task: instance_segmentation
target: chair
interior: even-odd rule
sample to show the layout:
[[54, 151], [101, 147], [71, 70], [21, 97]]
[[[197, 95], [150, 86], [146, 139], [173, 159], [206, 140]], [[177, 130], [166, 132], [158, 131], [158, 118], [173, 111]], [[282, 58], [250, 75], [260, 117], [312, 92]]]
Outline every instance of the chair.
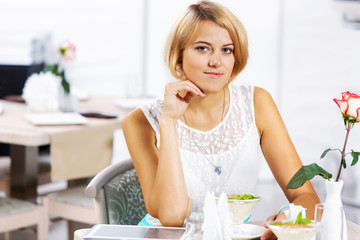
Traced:
[[43, 206], [34, 204], [26, 201], [15, 199], [10, 198], [0, 197], [0, 232], [5, 233], [6, 239], [10, 239], [9, 232], [18, 229], [31, 226], [33, 225], [37, 225], [37, 240], [47, 240], [48, 234], [48, 229], [47, 222], [45, 219], [45, 212]]
[[[11, 162], [9, 156], [0, 157], [0, 192], [3, 192], [3, 197], [0, 197], [0, 232], [5, 234], [5, 239], [8, 240], [10, 239], [10, 231], [16, 230], [22, 228], [37, 225], [37, 239], [42, 240], [46, 240], [48, 236], [48, 224], [45, 218], [45, 211], [43, 206], [34, 204], [29, 202], [13, 198], [9, 198], [10, 194], [10, 183], [9, 178], [10, 166]], [[43, 176], [43, 173], [47, 174], [49, 169], [47, 164], [39, 164], [39, 169], [41, 165], [41, 170], [39, 176]]]
[[104, 169], [93, 178], [85, 190], [85, 194], [94, 200], [95, 209], [99, 222], [105, 224], [136, 225], [147, 213], [139, 181], [131, 159], [125, 159], [111, 165]]
[[73, 227], [73, 222], [78, 222], [92, 225], [98, 223], [94, 207], [93, 201], [87, 197], [86, 197], [84, 193], [86, 185], [81, 185], [79, 186], [74, 186], [64, 190], [50, 193], [41, 197], [46, 213], [47, 217], [53, 216], [58, 217], [67, 221], [68, 233], [68, 240], [72, 239], [75, 230]]

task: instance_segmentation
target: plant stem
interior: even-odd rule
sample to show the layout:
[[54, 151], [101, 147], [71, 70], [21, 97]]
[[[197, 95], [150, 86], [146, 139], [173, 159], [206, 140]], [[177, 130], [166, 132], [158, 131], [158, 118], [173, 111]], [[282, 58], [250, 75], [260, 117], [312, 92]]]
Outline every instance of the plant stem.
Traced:
[[343, 149], [341, 152], [341, 157], [339, 169], [337, 174], [336, 181], [338, 181], [340, 177], [341, 172], [343, 164], [343, 159], [345, 162], [345, 152], [348, 139], [349, 133], [351, 129], [351, 123], [347, 122], [347, 126], [346, 130], [347, 130], [344, 144]]

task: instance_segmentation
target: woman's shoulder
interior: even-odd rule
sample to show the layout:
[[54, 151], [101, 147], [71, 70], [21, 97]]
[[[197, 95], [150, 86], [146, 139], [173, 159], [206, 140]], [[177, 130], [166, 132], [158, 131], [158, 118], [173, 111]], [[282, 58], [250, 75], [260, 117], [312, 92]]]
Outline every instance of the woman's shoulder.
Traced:
[[260, 113], [265, 111], [266, 112], [276, 109], [276, 106], [274, 101], [271, 95], [268, 91], [263, 88], [259, 87], [254, 87], [254, 107], [256, 112]]
[[154, 99], [154, 101], [148, 103], [140, 106], [137, 108], [131, 111], [125, 118], [123, 122], [123, 128], [140, 128], [144, 130], [146, 129], [150, 129], [156, 131], [154, 132], [158, 132], [158, 127], [161, 115], [162, 107], [164, 102], [160, 99]]
[[147, 119], [143, 112], [140, 108], [136, 108], [127, 114], [124, 118], [122, 125], [123, 128], [131, 127], [139, 125], [143, 125], [146, 121], [147, 123]]
[[272, 100], [272, 97], [270, 93], [265, 89], [261, 87], [255, 86], [254, 87], [254, 100], [256, 100], [256, 99], [261, 101], [264, 100]]
[[258, 128], [263, 129], [265, 125], [267, 125], [269, 120], [273, 117], [278, 115], [278, 111], [275, 103], [271, 95], [268, 91], [263, 88], [259, 87], [254, 87], [254, 105], [255, 117]]

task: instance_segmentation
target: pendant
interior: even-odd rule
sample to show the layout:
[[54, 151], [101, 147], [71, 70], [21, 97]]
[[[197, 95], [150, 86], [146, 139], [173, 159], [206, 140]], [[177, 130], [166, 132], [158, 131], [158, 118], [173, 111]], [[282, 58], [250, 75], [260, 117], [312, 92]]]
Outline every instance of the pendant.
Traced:
[[215, 166], [215, 172], [219, 175], [221, 175], [222, 171], [221, 166]]

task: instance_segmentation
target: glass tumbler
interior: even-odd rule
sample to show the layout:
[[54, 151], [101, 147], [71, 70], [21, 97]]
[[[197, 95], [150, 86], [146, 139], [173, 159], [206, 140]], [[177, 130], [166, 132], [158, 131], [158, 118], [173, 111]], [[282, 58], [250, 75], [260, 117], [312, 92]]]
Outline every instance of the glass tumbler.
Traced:
[[189, 197], [188, 202], [187, 212], [186, 223], [186, 240], [202, 240], [203, 236], [202, 226], [204, 221], [204, 208], [205, 196], [201, 196], [199, 195], [197, 196]]
[[340, 205], [328, 205], [321, 203], [316, 205], [315, 210], [315, 216], [314, 221], [320, 223], [320, 230], [317, 236], [316, 240], [343, 240], [343, 207]]

